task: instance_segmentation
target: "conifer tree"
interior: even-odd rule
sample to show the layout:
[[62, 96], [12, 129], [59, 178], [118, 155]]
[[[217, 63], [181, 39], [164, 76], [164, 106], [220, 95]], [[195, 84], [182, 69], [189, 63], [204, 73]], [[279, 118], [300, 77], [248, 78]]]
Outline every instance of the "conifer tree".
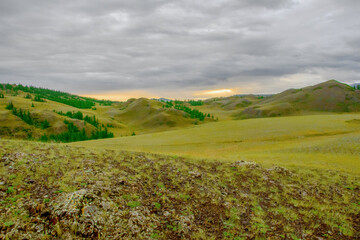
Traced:
[[6, 109], [11, 110], [15, 107], [14, 106], [12, 102], [9, 102], [7, 106], [6, 105]]

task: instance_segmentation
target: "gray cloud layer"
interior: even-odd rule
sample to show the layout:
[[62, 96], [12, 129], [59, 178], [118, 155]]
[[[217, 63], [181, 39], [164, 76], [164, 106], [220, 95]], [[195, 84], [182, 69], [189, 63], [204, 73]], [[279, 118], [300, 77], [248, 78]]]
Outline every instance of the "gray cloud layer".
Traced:
[[70, 1], [58, 0], [1, 0], [0, 8], [0, 82], [19, 83], [54, 88], [71, 92], [82, 93], [105, 91], [144, 89], [150, 91], [183, 91], [230, 87], [254, 86], [254, 91], [263, 92], [275, 92], [290, 87], [296, 87], [334, 78], [348, 83], [360, 79], [360, 1], [356, 0], [223, 0], [205, 1], [183, 0], [133, 0], [129, 1], [115, 0], [98, 1], [92, 0], [74, 0]]

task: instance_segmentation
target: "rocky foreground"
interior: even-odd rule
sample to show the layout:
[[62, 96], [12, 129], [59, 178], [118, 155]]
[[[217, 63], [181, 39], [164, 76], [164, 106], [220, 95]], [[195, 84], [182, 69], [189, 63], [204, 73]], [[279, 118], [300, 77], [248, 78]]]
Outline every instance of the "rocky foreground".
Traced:
[[291, 170], [276, 166], [265, 168], [255, 163], [240, 160], [232, 163], [225, 163], [210, 161], [193, 161], [183, 158], [136, 153], [82, 149], [60, 145], [0, 140], [0, 239], [195, 239], [360, 239], [360, 178], [343, 173], [304, 169], [295, 169]]

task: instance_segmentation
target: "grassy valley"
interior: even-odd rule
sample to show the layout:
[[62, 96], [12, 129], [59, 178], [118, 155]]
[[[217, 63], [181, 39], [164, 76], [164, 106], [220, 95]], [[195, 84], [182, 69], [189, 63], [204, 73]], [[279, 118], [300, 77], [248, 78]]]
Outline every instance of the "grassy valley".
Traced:
[[91, 99], [52, 90], [0, 83], [0, 239], [252, 239], [360, 239], [360, 108], [360, 91], [333, 80], [315, 86], [288, 90], [279, 94], [259, 96], [252, 95], [189, 101], [138, 98], [120, 102]]
[[168, 154], [200, 159], [209, 159], [226, 161], [247, 160], [255, 161], [269, 166], [273, 164], [289, 167], [311, 167], [346, 171], [356, 173], [360, 173], [359, 157], [360, 141], [359, 135], [360, 131], [360, 114], [323, 114], [319, 115], [301, 116], [222, 121], [171, 131], [105, 140], [99, 140], [86, 142], [72, 143], [77, 145], [95, 148], [117, 149]]

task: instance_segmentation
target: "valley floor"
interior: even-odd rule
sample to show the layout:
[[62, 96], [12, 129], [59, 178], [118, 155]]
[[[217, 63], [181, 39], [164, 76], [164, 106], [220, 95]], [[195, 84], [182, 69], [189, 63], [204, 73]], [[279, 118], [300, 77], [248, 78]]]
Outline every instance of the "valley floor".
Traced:
[[276, 166], [268, 167], [252, 162], [243, 161], [193, 160], [180, 157], [128, 152], [35, 142], [0, 140], [0, 239], [158, 239], [341, 239], [360, 239], [360, 182], [358, 176], [341, 171], [327, 170], [323, 168], [295, 168], [291, 170]]
[[240, 160], [254, 161], [268, 167], [276, 165], [292, 169], [303, 168], [309, 168], [329, 170], [338, 170], [353, 174], [360, 174], [360, 114], [324, 114], [299, 116], [222, 121], [195, 126], [177, 130], [119, 138], [72, 143], [71, 146], [81, 146], [104, 149], [123, 150], [157, 153], [196, 159], [217, 160], [228, 162], [232, 162]]

